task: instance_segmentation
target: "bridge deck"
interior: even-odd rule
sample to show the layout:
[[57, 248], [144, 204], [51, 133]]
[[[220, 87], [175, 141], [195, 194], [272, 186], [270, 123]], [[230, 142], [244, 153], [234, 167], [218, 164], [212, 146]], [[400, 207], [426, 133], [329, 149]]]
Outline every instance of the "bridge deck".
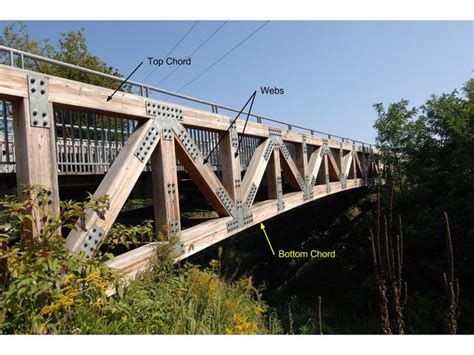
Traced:
[[[92, 173], [95, 165], [100, 164], [106, 174], [94, 195], [109, 195], [110, 207], [104, 220], [94, 213], [90, 213], [86, 221], [86, 231], [79, 230], [70, 232], [66, 239], [66, 246], [73, 251], [94, 256], [114, 222], [143, 170], [148, 166], [151, 172], [155, 227], [158, 231], [179, 236], [178, 258], [184, 258], [228, 237], [286, 211], [334, 193], [367, 185], [372, 181], [378, 171], [372, 148], [362, 144], [272, 127], [258, 122], [248, 122], [244, 133], [244, 121], [238, 119], [231, 125], [233, 118], [220, 114], [201, 110], [124, 92], [117, 92], [112, 101], [106, 102], [110, 89], [51, 76], [0, 64], [0, 99], [11, 104], [11, 120], [15, 137], [6, 145], [14, 141], [14, 153], [8, 160], [15, 166], [18, 186], [37, 184], [45, 185], [51, 192], [51, 211], [58, 214], [58, 173]], [[180, 210], [177, 171], [177, 161], [184, 168], [220, 217], [183, 230], [180, 221]], [[120, 255], [107, 264], [132, 275], [145, 267], [155, 247], [152, 243]], [[96, 128], [99, 117], [118, 117], [122, 128], [115, 131], [115, 147], [104, 135], [106, 131]], [[219, 154], [209, 163], [205, 163], [205, 156], [213, 144], [202, 144], [210, 141], [205, 134], [216, 142], [220, 137]], [[70, 112], [84, 113], [93, 119], [87, 121], [89, 129], [84, 131], [78, 125], [81, 121], [70, 120]], [[249, 141], [247, 152], [236, 156], [238, 141], [241, 134]], [[262, 179], [267, 181], [266, 201], [254, 203], [257, 191], [263, 187]], [[291, 185], [292, 192], [283, 193], [283, 179]], [[82, 146], [84, 136], [76, 137], [75, 131], [87, 134], [87, 145]], [[77, 154], [76, 145], [86, 150], [85, 155]], [[77, 171], [77, 166], [83, 166], [84, 171]], [[9, 117], [8, 113], [3, 116], [5, 122]], [[106, 155], [112, 157], [109, 161], [104, 160]], [[221, 173], [217, 177], [216, 166]], [[100, 136], [91, 138], [91, 133]]]

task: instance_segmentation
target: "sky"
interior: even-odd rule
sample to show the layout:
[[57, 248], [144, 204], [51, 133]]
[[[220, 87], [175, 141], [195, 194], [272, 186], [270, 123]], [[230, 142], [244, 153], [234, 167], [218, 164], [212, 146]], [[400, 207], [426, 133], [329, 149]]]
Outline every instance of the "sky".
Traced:
[[[474, 73], [473, 22], [453, 22], [317, 21], [272, 21], [218, 64], [182, 91], [182, 93], [240, 109], [252, 93], [257, 90], [253, 112], [313, 129], [372, 143], [376, 135], [373, 125], [376, 115], [372, 104], [380, 102], [386, 105], [407, 98], [413, 106], [420, 106], [433, 94], [439, 94], [459, 89]], [[59, 39], [59, 33], [84, 28], [90, 51], [127, 76], [140, 62], [145, 61], [131, 79], [142, 82], [154, 67], [148, 64], [148, 57], [162, 58], [171, 50], [194, 23], [193, 21], [147, 21], [129, 22], [107, 21], [81, 22], [67, 21], [27, 21], [28, 30], [34, 39], [49, 38], [53, 44]], [[179, 68], [171, 77], [159, 86], [174, 91], [193, 78], [260, 26], [264, 22], [252, 21], [230, 21], [192, 57], [192, 65]], [[177, 58], [186, 58], [214, 31], [221, 25], [223, 21], [200, 21], [171, 55]], [[144, 81], [152, 85], [158, 84], [174, 67], [162, 66]], [[261, 95], [261, 86], [284, 88], [284, 95]], [[1, 28], [11, 22], [0, 21]]]

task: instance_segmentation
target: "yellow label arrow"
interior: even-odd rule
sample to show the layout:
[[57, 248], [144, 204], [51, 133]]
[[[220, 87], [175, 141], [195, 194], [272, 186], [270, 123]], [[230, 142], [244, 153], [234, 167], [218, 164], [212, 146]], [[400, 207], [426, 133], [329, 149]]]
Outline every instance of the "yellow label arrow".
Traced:
[[273, 255], [275, 255], [275, 253], [272, 246], [265, 229], [265, 227], [262, 222], [260, 225], [260, 227], [264, 234], [266, 238]]

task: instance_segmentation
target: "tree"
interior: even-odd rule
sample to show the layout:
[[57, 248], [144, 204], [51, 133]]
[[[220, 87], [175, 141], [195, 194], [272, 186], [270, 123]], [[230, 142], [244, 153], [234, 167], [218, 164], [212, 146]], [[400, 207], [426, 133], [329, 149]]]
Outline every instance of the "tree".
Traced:
[[[26, 24], [19, 22], [4, 27], [3, 31], [0, 37], [0, 45], [6, 46], [54, 59], [60, 61], [76, 65], [111, 75], [121, 76], [118, 70], [108, 65], [98, 57], [92, 54], [88, 47], [84, 28], [60, 34], [60, 38], [56, 44], [51, 44], [47, 38], [38, 41], [33, 39], [28, 32]], [[117, 81], [108, 79], [74, 70], [40, 62], [36, 60], [25, 60], [25, 68], [51, 75], [63, 77], [69, 79], [112, 88], [117, 88]], [[4, 62], [9, 59], [5, 52], [0, 55], [0, 62]], [[19, 59], [16, 59], [16, 65], [20, 66]]]

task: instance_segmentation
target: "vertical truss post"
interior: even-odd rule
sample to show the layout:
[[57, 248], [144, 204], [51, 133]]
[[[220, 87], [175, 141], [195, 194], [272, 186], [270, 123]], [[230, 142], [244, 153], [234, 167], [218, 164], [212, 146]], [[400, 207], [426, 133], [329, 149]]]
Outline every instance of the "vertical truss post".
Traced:
[[163, 129], [161, 133], [161, 139], [157, 148], [150, 157], [152, 181], [152, 193], [154, 210], [155, 230], [169, 236], [180, 234], [180, 210], [175, 148], [174, 134], [171, 130]]
[[237, 203], [242, 201], [241, 192], [241, 175], [240, 154], [236, 157], [235, 155], [237, 151], [238, 143], [238, 136], [235, 124], [235, 122], [227, 133], [222, 132], [220, 133], [222, 140], [220, 144], [220, 151], [223, 180], [222, 183], [232, 199]]
[[281, 174], [280, 153], [277, 147], [273, 152], [268, 164], [267, 171], [268, 199], [277, 199], [277, 206], [279, 211], [284, 209], [283, 192], [282, 179]]
[[[41, 185], [46, 188], [48, 196], [46, 209], [53, 213], [59, 213], [59, 196], [54, 129], [54, 118], [53, 107], [48, 100], [48, 82], [46, 78], [40, 75], [27, 75], [29, 98], [13, 102], [14, 118], [14, 134], [16, 153], [16, 163], [18, 194], [21, 201], [26, 198], [23, 191], [26, 186]], [[37, 224], [28, 226], [32, 236], [37, 236], [41, 228], [41, 223], [37, 217]]]
[[352, 154], [352, 161], [353, 177], [355, 181], [357, 178], [357, 164], [356, 160], [357, 156], [357, 153], [356, 148], [354, 143], [352, 146], [351, 156]]
[[304, 179], [306, 185], [307, 185], [309, 181], [308, 170], [308, 161], [307, 152], [306, 135], [305, 137], [303, 134], [302, 141], [303, 142], [295, 144], [296, 150], [296, 160], [295, 162], [300, 173]]

